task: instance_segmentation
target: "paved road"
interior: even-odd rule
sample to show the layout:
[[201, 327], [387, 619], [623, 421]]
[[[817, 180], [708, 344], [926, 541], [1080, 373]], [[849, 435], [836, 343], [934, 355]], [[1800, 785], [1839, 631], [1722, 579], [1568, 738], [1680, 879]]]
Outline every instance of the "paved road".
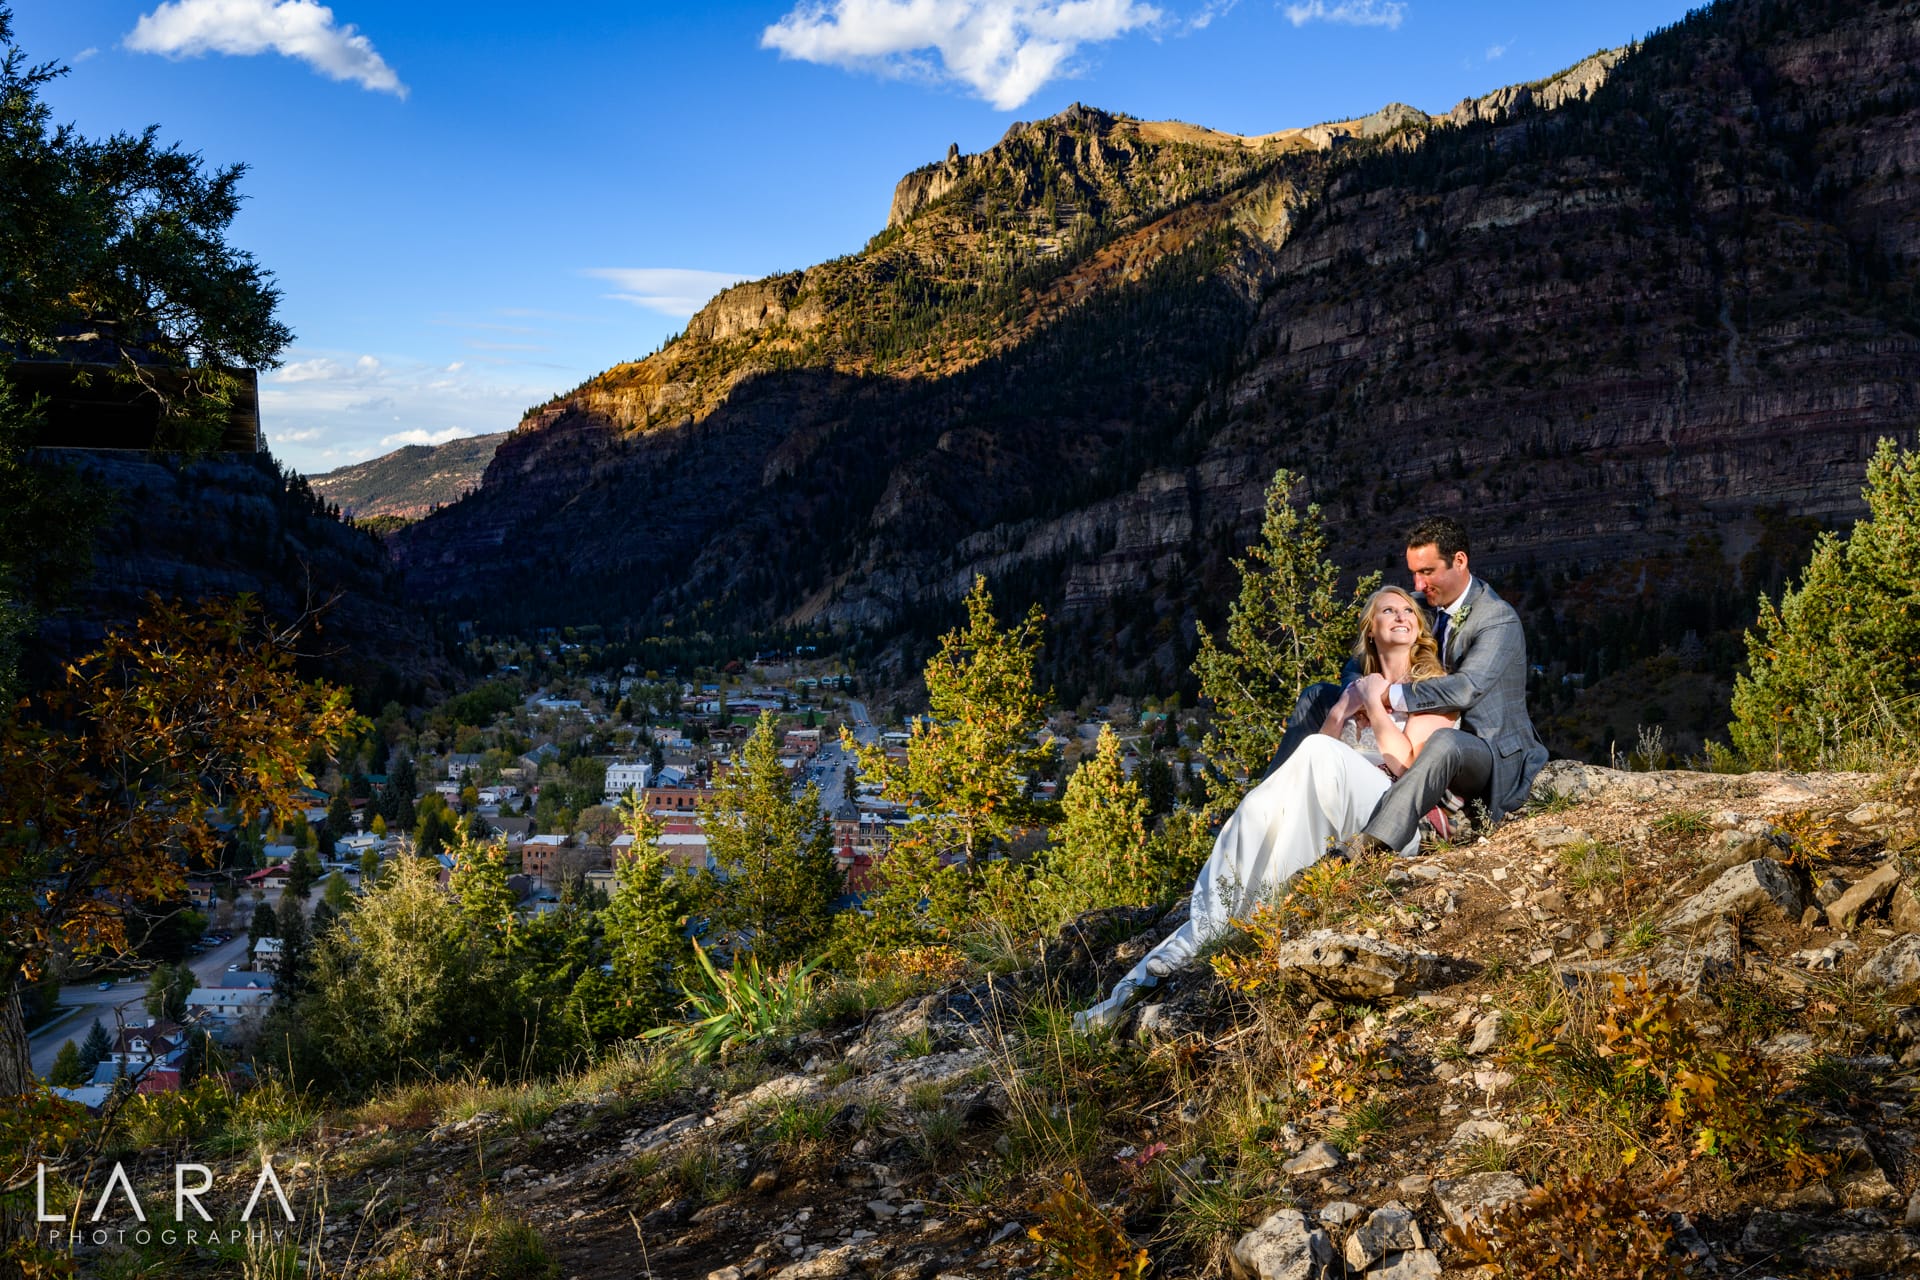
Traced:
[[820, 787], [822, 810], [831, 816], [845, 800], [845, 781], [847, 766], [853, 762], [852, 756], [836, 741], [830, 741], [822, 744], [801, 784], [811, 780]]
[[880, 736], [878, 729], [869, 718], [864, 704], [856, 700], [850, 700], [848, 705], [853, 724], [853, 734], [857, 741], [864, 745], [873, 745], [879, 742]]
[[[43, 1078], [51, 1068], [62, 1044], [72, 1038], [77, 1044], [85, 1038], [96, 1016], [111, 1033], [118, 1025], [143, 1026], [149, 1017], [143, 1005], [147, 978], [145, 974], [115, 982], [109, 990], [99, 990], [99, 979], [63, 986], [59, 1003], [63, 1013], [28, 1036], [33, 1070]], [[248, 940], [245, 924], [251, 919], [254, 899], [246, 895], [237, 905], [235, 919], [238, 929], [232, 939], [188, 961], [202, 987], [216, 986], [230, 966], [246, 967]], [[278, 890], [267, 893], [268, 903], [277, 906]]]

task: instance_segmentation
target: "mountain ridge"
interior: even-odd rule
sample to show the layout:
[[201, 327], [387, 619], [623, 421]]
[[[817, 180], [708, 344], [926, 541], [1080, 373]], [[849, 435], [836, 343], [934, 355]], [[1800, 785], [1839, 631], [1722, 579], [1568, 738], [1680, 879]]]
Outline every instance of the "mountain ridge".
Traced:
[[348, 518], [392, 517], [407, 521], [420, 518], [436, 507], [457, 500], [480, 482], [486, 464], [506, 432], [461, 437], [438, 445], [407, 445], [380, 456], [305, 477], [315, 492], [341, 509]]

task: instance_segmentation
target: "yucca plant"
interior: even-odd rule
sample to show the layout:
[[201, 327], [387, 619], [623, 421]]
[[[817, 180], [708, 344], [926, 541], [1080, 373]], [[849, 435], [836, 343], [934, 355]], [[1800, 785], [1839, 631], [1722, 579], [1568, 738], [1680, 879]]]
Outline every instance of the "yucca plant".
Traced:
[[808, 1006], [819, 959], [769, 972], [752, 953], [722, 972], [696, 940], [693, 953], [706, 980], [700, 989], [684, 989], [685, 1002], [691, 1016], [687, 1021], [655, 1028], [645, 1033], [645, 1038], [666, 1040], [684, 1047], [696, 1061], [706, 1062], [734, 1046], [771, 1038], [798, 1025]]

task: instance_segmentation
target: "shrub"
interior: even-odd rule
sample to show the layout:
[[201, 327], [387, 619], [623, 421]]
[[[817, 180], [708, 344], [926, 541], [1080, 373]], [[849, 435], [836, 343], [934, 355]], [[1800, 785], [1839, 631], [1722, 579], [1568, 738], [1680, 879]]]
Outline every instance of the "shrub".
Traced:
[[657, 1027], [645, 1033], [645, 1039], [664, 1039], [684, 1046], [697, 1061], [705, 1062], [733, 1047], [771, 1038], [798, 1028], [810, 1005], [813, 972], [820, 960], [768, 972], [751, 953], [724, 972], [715, 967], [705, 949], [696, 943], [693, 950], [706, 982], [699, 988], [685, 991], [691, 1018], [686, 1022]]
[[1846, 537], [1823, 534], [1799, 583], [1786, 589], [1778, 605], [1762, 596], [1755, 629], [1746, 634], [1749, 671], [1735, 681], [1730, 731], [1736, 748], [1757, 768], [1806, 767], [1826, 762], [1864, 737], [1872, 748], [1911, 745], [1904, 718], [1920, 692], [1920, 672], [1912, 658], [1920, 649], [1920, 593], [1911, 570], [1920, 554], [1920, 455], [1906, 453], [1883, 439], [1867, 469], [1864, 497], [1870, 510]]
[[1047, 1273], [1070, 1280], [1123, 1280], [1146, 1275], [1151, 1265], [1146, 1251], [1130, 1241], [1114, 1215], [1095, 1203], [1077, 1174], [1065, 1174], [1058, 1189], [1040, 1207], [1039, 1220], [1027, 1233], [1045, 1251]]
[[1468, 1261], [1494, 1267], [1498, 1275], [1513, 1280], [1643, 1280], [1687, 1276], [1690, 1262], [1671, 1253], [1672, 1230], [1666, 1225], [1664, 1196], [1677, 1178], [1677, 1170], [1651, 1182], [1631, 1173], [1604, 1180], [1581, 1174], [1552, 1181], [1495, 1214], [1488, 1223], [1447, 1227], [1445, 1237]]

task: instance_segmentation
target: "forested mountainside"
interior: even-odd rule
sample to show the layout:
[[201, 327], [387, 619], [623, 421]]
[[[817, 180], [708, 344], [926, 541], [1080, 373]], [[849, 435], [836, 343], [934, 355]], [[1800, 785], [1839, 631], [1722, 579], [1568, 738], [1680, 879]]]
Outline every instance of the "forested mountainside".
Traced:
[[[1550, 82], [1504, 90], [1438, 119], [1396, 105], [1363, 120], [1248, 139], [1076, 108], [902, 179], [887, 227], [861, 253], [721, 294], [655, 357], [612, 369], [533, 413], [501, 444], [478, 491], [403, 532], [395, 542], [411, 590], [446, 609], [507, 623], [589, 620], [679, 631], [810, 623], [890, 636], [944, 614], [975, 572], [1039, 601], [1088, 643], [1056, 646], [1056, 676], [1068, 687], [1132, 677], [1170, 687], [1184, 676], [1194, 621], [1213, 618], [1277, 465], [1303, 472], [1352, 568], [1387, 565], [1415, 513], [1453, 513], [1477, 532], [1476, 568], [1528, 608], [1537, 654], [1596, 680], [1667, 647], [1709, 670], [1732, 666], [1732, 637], [1818, 524], [1857, 512], [1863, 463], [1880, 435], [1913, 441], [1920, 353], [1914, 255], [1920, 230], [1920, 4], [1726, 1]], [[1609, 728], [1568, 724], [1560, 749]], [[494, 591], [503, 571], [526, 587]]]
[[458, 438], [440, 445], [409, 445], [369, 460], [305, 477], [314, 491], [356, 522], [384, 516], [406, 521], [418, 519], [437, 507], [457, 500], [477, 484], [505, 432]]

